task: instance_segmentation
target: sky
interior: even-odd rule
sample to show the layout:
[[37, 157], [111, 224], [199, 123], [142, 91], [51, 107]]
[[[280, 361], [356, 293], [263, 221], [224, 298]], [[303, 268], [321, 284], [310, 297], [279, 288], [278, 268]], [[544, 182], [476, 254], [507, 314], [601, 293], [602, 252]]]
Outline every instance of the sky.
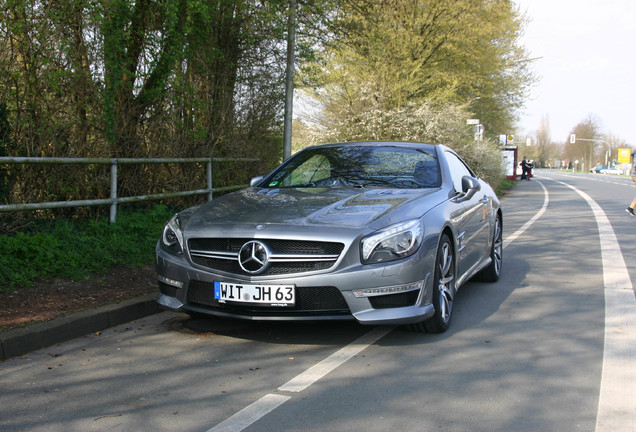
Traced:
[[531, 58], [539, 58], [532, 63], [534, 71], [541, 81], [531, 89], [531, 96], [520, 116], [517, 134], [533, 133], [538, 130], [544, 117], [548, 119], [552, 140], [556, 142], [565, 142], [576, 125], [591, 116], [597, 120], [604, 134], [612, 134], [632, 147], [636, 147], [636, 0], [514, 0], [529, 20], [521, 42], [528, 50]]

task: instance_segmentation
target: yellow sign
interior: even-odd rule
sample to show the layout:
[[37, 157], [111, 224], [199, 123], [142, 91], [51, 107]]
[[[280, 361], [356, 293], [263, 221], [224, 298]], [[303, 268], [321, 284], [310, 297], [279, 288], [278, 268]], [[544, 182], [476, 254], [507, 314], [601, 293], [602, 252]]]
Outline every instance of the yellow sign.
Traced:
[[618, 163], [630, 163], [631, 161], [631, 149], [620, 148], [622, 149], [618, 149]]

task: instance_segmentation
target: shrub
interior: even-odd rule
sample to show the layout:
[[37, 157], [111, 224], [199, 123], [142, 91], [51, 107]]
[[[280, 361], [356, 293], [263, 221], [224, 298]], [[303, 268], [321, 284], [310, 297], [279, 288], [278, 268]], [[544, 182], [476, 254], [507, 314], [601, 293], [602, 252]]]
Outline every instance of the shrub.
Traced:
[[107, 217], [96, 220], [62, 219], [48, 224], [40, 223], [29, 230], [0, 236], [0, 291], [6, 291], [19, 286], [29, 285], [35, 278], [66, 277], [76, 280], [85, 278], [92, 273], [101, 273], [116, 265], [135, 266], [153, 262], [154, 248], [164, 224], [176, 210], [164, 205], [157, 205], [148, 209], [119, 211], [117, 224], [109, 224]]

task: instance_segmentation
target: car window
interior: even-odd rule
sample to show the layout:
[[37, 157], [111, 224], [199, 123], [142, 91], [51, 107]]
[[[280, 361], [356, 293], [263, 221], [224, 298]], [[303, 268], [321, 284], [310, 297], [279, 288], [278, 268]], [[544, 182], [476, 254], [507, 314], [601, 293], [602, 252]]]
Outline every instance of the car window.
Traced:
[[347, 145], [340, 147], [335, 146], [307, 149], [291, 159], [263, 183], [270, 187], [351, 187], [427, 188], [441, 186], [441, 179], [439, 165], [436, 155], [430, 148], [426, 151], [421, 148], [393, 146], [368, 146]]
[[473, 172], [469, 169], [465, 163], [455, 154], [451, 152], [446, 152], [446, 156], [448, 163], [452, 179], [456, 192], [462, 192], [462, 177], [467, 176], [474, 176]]
[[324, 155], [320, 154], [315, 154], [295, 168], [287, 175], [281, 178], [278, 186], [283, 187], [310, 184], [330, 177], [331, 173], [331, 164], [328, 158]]

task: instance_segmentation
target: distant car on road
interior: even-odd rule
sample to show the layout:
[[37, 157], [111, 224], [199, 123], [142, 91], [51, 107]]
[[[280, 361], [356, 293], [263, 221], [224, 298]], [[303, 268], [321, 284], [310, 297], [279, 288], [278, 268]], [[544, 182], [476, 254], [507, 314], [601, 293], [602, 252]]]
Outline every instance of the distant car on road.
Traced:
[[602, 174], [605, 174], [622, 175], [622, 171], [615, 167], [611, 167], [609, 168], [603, 169], [599, 172]]
[[622, 173], [620, 169], [619, 169], [615, 166], [601, 165], [597, 165], [589, 171], [593, 173], [608, 174], [621, 175]]
[[166, 225], [156, 248], [159, 289], [157, 301], [162, 307], [191, 314], [259, 320], [317, 320], [354, 319], [363, 324], [407, 324], [415, 331], [442, 332], [449, 328], [455, 295], [461, 285], [474, 276], [489, 283], [498, 280], [502, 265], [502, 211], [493, 189], [476, 175], [454, 151], [442, 145], [388, 142], [358, 142], [310, 147], [296, 154], [269, 175], [252, 179], [251, 187], [224, 196], [177, 214]]

